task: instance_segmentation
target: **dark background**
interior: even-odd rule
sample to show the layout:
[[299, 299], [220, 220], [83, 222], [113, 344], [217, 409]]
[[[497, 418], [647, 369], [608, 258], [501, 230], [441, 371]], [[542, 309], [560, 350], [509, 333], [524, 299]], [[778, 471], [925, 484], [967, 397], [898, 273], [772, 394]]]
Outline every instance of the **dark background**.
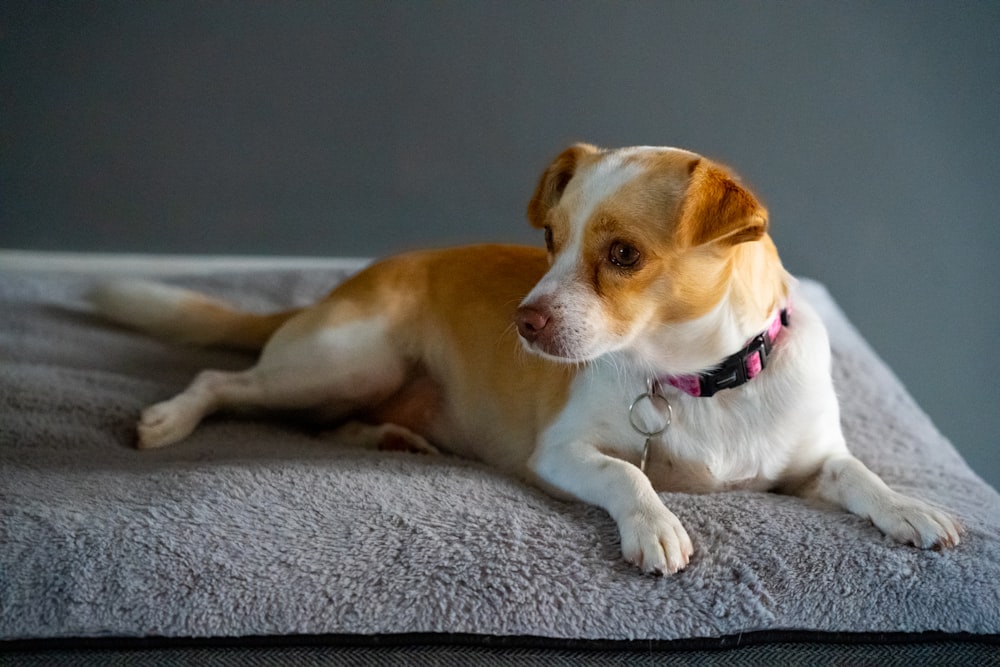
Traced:
[[982, 477], [999, 488], [1000, 281], [996, 261], [1000, 238], [1000, 3], [994, 2], [343, 2], [4, 2], [0, 10], [0, 248], [174, 253], [374, 256], [411, 247], [486, 240], [542, 242], [524, 221], [524, 207], [541, 170], [567, 143], [581, 139], [603, 145], [664, 144], [685, 147], [735, 166], [770, 208], [774, 237], [790, 271], [822, 280], [861, 331]]

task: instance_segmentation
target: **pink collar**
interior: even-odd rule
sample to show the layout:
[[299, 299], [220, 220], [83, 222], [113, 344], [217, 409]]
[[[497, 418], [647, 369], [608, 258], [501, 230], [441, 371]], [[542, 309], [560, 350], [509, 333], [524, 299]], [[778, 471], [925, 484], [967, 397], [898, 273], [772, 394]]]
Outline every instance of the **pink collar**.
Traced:
[[679, 376], [665, 376], [658, 379], [661, 384], [668, 384], [694, 397], [711, 397], [719, 391], [740, 386], [748, 382], [761, 373], [767, 364], [768, 357], [781, 330], [789, 325], [791, 309], [790, 304], [774, 317], [766, 330], [749, 340], [741, 350], [725, 359], [712, 369], [698, 374]]

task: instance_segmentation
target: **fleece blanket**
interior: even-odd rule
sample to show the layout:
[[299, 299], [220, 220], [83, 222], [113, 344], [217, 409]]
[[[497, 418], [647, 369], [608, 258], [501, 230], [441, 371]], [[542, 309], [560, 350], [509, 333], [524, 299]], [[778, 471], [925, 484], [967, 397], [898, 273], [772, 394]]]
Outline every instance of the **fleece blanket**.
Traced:
[[[971, 471], [817, 283], [803, 281], [801, 294], [817, 306], [830, 328], [845, 430], [855, 453], [891, 485], [958, 514], [967, 530], [960, 548], [938, 552], [897, 545], [863, 519], [820, 505], [768, 493], [662, 494], [662, 500], [683, 520], [696, 546], [688, 569], [666, 579], [644, 576], [621, 560], [616, 525], [601, 509], [558, 500], [475, 462], [455, 458], [357, 451], [341, 447], [292, 419], [239, 415], [213, 417], [181, 445], [142, 453], [132, 449], [134, 423], [141, 407], [180, 391], [200, 368], [245, 368], [253, 359], [241, 353], [174, 346], [104, 323], [89, 312], [83, 296], [97, 276], [93, 272], [24, 270], [0, 261], [0, 639], [113, 636], [228, 637], [253, 635], [438, 633], [601, 640], [665, 640], [720, 637], [771, 630], [820, 632], [1000, 634], [1000, 497]], [[207, 291], [261, 310], [311, 302], [348, 274], [351, 264], [285, 269], [279, 264], [258, 270], [162, 273], [162, 280]]]

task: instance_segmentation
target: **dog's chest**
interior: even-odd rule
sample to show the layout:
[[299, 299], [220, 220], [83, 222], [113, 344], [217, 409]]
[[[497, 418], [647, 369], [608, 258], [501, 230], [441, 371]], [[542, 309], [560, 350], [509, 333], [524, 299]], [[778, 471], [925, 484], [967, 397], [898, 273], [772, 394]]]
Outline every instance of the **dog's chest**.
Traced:
[[802, 415], [811, 414], [808, 401], [797, 397], [787, 398], [783, 381], [773, 375], [756, 379], [753, 383], [709, 399], [680, 396], [678, 414], [665, 446], [665, 452], [683, 459], [693, 459], [705, 463], [712, 472], [719, 490], [772, 490], [783, 482], [800, 449], [803, 436]]
[[788, 449], [782, 435], [776, 427], [775, 410], [753, 399], [754, 389], [748, 388], [739, 393], [707, 399], [678, 396], [671, 396], [673, 417], [672, 423], [658, 441], [651, 442], [647, 460], [647, 472], [654, 489], [699, 492], [730, 490], [769, 490], [780, 479], [787, 464]]
[[667, 492], [704, 493], [731, 490], [767, 490], [773, 487], [775, 480], [766, 467], [749, 457], [717, 452], [703, 458], [687, 457], [675, 451], [668, 439], [664, 441], [651, 443], [647, 458], [645, 471], [655, 490]]
[[[671, 392], [657, 404], [671, 422], [662, 433], [651, 438], [646, 453], [645, 471], [656, 491], [703, 493], [728, 490], [769, 490], [780, 479], [787, 462], [787, 450], [780, 435], [775, 432], [773, 411], [762, 406], [734, 405], [736, 396], [702, 399], [684, 396]], [[589, 437], [601, 440], [597, 447], [607, 454], [641, 466], [646, 438], [635, 427], [629, 411], [636, 398], [595, 392], [572, 409], [581, 431], [590, 430]], [[747, 402], [746, 391], [740, 401]]]

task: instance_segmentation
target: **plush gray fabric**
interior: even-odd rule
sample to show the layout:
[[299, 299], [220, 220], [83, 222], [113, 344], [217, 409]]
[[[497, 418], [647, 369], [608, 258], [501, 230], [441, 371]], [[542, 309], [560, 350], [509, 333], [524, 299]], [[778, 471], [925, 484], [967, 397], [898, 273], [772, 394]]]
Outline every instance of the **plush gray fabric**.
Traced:
[[[974, 475], [838, 310], [820, 285], [805, 282], [803, 290], [829, 323], [845, 429], [854, 451], [893, 487], [922, 497], [959, 515], [968, 530], [959, 549], [935, 553], [897, 545], [860, 518], [793, 498], [761, 493], [662, 494], [694, 539], [696, 553], [687, 571], [664, 579], [643, 576], [621, 560], [615, 524], [602, 510], [557, 500], [471, 461], [393, 453], [368, 453], [339, 448], [295, 420], [226, 416], [209, 419], [186, 443], [144, 453], [131, 448], [134, 421], [142, 406], [178, 392], [202, 367], [241, 368], [253, 360], [239, 353], [178, 347], [105, 324], [88, 313], [82, 296], [95, 276], [7, 270], [0, 280], [0, 639], [78, 636], [233, 636], [302, 633], [460, 633], [606, 639], [669, 639], [722, 636], [771, 629], [823, 631], [1000, 633], [1000, 496]], [[269, 271], [173, 277], [173, 283], [194, 286], [261, 309], [310, 302], [343, 275], [341, 271]]]

